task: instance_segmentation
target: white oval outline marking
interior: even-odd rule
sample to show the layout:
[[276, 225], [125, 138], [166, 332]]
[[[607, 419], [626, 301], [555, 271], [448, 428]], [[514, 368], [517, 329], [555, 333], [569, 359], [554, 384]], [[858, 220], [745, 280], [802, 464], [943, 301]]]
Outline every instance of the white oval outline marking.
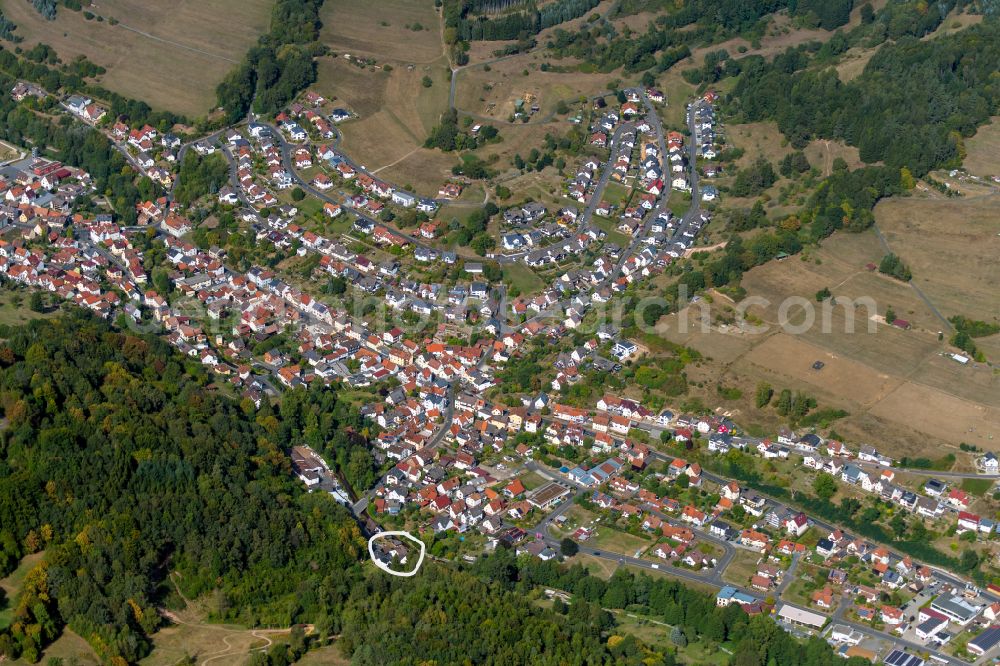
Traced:
[[[415, 575], [418, 571], [424, 559], [425, 553], [425, 544], [419, 539], [406, 531], [386, 531], [373, 535], [369, 540], [367, 545], [369, 554], [373, 563], [381, 570], [394, 576], [405, 577], [410, 577]], [[389, 566], [379, 561], [375, 556], [373, 549], [373, 543], [382, 537], [398, 536], [405, 538], [417, 544], [420, 549], [418, 561], [412, 570], [407, 572], [400, 572], [392, 570]]]

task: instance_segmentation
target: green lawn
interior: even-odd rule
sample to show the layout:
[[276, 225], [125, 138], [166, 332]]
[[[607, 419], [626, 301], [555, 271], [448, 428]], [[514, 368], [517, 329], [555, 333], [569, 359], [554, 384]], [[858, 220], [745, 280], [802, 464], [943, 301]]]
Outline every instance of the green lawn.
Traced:
[[637, 550], [645, 549], [653, 544], [652, 540], [643, 538], [602, 525], [589, 543], [592, 547], [629, 556], [633, 556]]
[[512, 291], [516, 290], [519, 295], [528, 295], [539, 291], [545, 286], [545, 282], [527, 266], [520, 262], [517, 262], [504, 265], [503, 270], [503, 278], [504, 282]]
[[981, 496], [986, 494], [993, 486], [994, 480], [990, 479], [970, 478], [962, 479], [961, 488], [965, 491], [975, 495]]
[[[30, 320], [54, 316], [59, 307], [49, 307], [47, 311], [42, 313], [32, 311], [29, 306], [31, 291], [27, 289], [17, 289], [5, 287], [0, 290], [0, 324], [5, 325], [18, 326], [26, 323]], [[46, 293], [46, 297], [52, 305], [59, 306], [60, 298]]]
[[604, 191], [603, 200], [623, 208], [630, 196], [632, 191], [631, 188], [619, 183], [613, 182], [609, 182]]
[[629, 246], [631, 239], [625, 234], [617, 230], [617, 220], [612, 218], [607, 218], [595, 215], [591, 219], [596, 226], [607, 233], [606, 241], [615, 243], [624, 248]]
[[[632, 613], [620, 612], [614, 612], [617, 625], [614, 633], [619, 634], [628, 633], [634, 635], [644, 643], [658, 649], [667, 649], [676, 648], [669, 638], [671, 627], [652, 618], [646, 618]], [[679, 648], [677, 653], [680, 663], [704, 665], [714, 665], [721, 666], [728, 663], [730, 656], [716, 645], [708, 645], [699, 641], [690, 643], [683, 648]]]
[[691, 197], [690, 193], [682, 192], [678, 190], [672, 190], [668, 200], [668, 206], [675, 216], [681, 217], [691, 208]]
[[547, 482], [542, 476], [535, 472], [531, 471], [518, 477], [521, 481], [527, 491], [531, 491]]

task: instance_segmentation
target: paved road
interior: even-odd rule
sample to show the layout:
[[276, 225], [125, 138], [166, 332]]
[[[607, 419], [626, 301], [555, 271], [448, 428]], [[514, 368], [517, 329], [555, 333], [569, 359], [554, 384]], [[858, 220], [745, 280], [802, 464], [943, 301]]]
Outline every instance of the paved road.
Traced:
[[[453, 385], [449, 390], [449, 399], [448, 406], [444, 412], [442, 423], [435, 434], [425, 447], [420, 450], [421, 453], [430, 453], [441, 443], [451, 427], [454, 414], [455, 391]], [[359, 519], [363, 518], [369, 502], [375, 497], [377, 490], [385, 485], [385, 476], [376, 482], [374, 486], [364, 493], [351, 508], [355, 516]]]
[[610, 146], [610, 155], [607, 161], [600, 166], [601, 174], [587, 205], [581, 215], [578, 224], [580, 229], [585, 230], [589, 228], [591, 219], [602, 199], [604, 191], [609, 181], [613, 171], [612, 161], [618, 152], [621, 146], [622, 135], [629, 131], [635, 132], [636, 122], [626, 122], [619, 125], [613, 134]]

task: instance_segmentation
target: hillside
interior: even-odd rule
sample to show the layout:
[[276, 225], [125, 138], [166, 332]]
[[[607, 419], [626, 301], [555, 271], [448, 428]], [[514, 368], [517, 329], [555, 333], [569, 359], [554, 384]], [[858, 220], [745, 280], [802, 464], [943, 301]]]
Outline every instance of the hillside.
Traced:
[[268, 27], [273, 0], [219, 0], [212, 2], [185, 0], [168, 3], [152, 3], [139, 0], [108, 0], [78, 12], [60, 5], [53, 21], [46, 20], [28, 1], [4, 0], [0, 6], [6, 17], [17, 25], [16, 34], [23, 38], [21, 48], [29, 48], [40, 43], [50, 45], [64, 62], [82, 55], [108, 71], [96, 81], [104, 87], [123, 96], [144, 101], [153, 107], [193, 117], [206, 115], [215, 105], [215, 88]]

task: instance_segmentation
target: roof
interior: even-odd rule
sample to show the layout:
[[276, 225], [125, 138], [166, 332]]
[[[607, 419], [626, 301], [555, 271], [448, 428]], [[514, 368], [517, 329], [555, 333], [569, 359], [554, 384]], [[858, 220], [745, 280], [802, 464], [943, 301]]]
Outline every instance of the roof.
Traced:
[[814, 627], [819, 628], [823, 627], [827, 620], [827, 617], [821, 614], [784, 604], [778, 612], [778, 616], [789, 621]]
[[923, 659], [914, 655], [911, 655], [901, 650], [896, 649], [889, 653], [883, 661], [890, 666], [921, 666], [925, 663]]
[[987, 652], [1000, 643], [1000, 626], [994, 625], [985, 630], [978, 636], [968, 643], [968, 648], [973, 648], [981, 654]]

